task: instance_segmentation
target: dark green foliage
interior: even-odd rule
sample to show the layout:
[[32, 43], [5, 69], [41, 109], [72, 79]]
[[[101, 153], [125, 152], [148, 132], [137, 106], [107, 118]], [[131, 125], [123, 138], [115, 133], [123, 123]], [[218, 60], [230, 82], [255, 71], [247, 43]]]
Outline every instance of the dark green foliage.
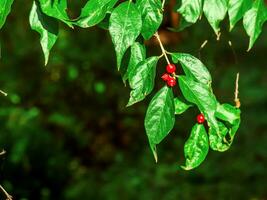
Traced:
[[[236, 71], [240, 71], [240, 98], [242, 102], [242, 122], [232, 148], [224, 154], [210, 152], [204, 165], [191, 172], [177, 170], [184, 161], [182, 150], [191, 128], [195, 123], [195, 116], [200, 112], [194, 107], [189, 108], [183, 116], [177, 115], [174, 130], [162, 143], [158, 151], [161, 163], [153, 165], [148, 146], [145, 141], [143, 121], [149, 100], [126, 109], [129, 89], [125, 88], [120, 79], [120, 75], [114, 70], [115, 62], [112, 44], [107, 33], [96, 28], [89, 31], [79, 29], [71, 31], [65, 27], [61, 28], [60, 39], [51, 54], [49, 65], [44, 69], [37, 34], [31, 32], [25, 13], [30, 10], [30, 4], [22, 8], [18, 0], [13, 9], [19, 11], [11, 13], [10, 19], [1, 32], [0, 89], [9, 93], [8, 97], [0, 96], [0, 148], [4, 148], [9, 153], [1, 158], [1, 184], [17, 199], [168, 199], [266, 199], [266, 167], [267, 119], [266, 66], [266, 37], [261, 37], [251, 53], [245, 53], [245, 37], [239, 25], [230, 36], [225, 30], [223, 24], [221, 41], [217, 42], [204, 20], [177, 36], [181, 39], [179, 43], [172, 42], [168, 49], [182, 49], [201, 59], [213, 76], [213, 91], [219, 102], [231, 102], [233, 98]], [[229, 116], [227, 109], [216, 109], [215, 116], [223, 130], [216, 145], [222, 143], [222, 148], [228, 148], [235, 129], [234, 124], [239, 124], [234, 116], [240, 112], [232, 111]], [[157, 76], [155, 80], [155, 88], [159, 90], [163, 87], [163, 83]], [[205, 49], [197, 51], [202, 42], [208, 38], [209, 42]], [[153, 47], [149, 47], [148, 55], [159, 55]], [[233, 49], [226, 45], [230, 38], [233, 44]], [[164, 68], [164, 63], [158, 62], [159, 70]], [[175, 96], [179, 93], [177, 88], [173, 90]], [[230, 134], [225, 128], [234, 130]], [[227, 143], [222, 139], [229, 133], [226, 139]], [[190, 104], [183, 99], [183, 103]]]

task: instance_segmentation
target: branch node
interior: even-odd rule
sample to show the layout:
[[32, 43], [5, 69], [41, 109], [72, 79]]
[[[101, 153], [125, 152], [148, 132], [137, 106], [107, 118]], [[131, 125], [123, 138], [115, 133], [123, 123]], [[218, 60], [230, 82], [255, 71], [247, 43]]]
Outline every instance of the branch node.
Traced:
[[159, 35], [157, 31], [154, 35], [157, 39], [159, 43], [162, 53], [163, 54], [165, 58], [167, 63], [170, 64], [170, 62], [167, 55], [167, 52], [164, 47], [161, 40]]

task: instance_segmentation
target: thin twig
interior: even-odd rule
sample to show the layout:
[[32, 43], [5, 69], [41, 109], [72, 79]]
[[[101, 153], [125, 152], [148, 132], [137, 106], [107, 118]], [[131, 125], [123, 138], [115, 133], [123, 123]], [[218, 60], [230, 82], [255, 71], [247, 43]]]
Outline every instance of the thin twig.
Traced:
[[6, 152], [5, 150], [2, 150], [2, 152], [0, 152], [0, 156], [4, 155]]
[[167, 55], [167, 52], [164, 47], [161, 40], [159, 35], [157, 31], [154, 35], [157, 39], [159, 43], [160, 47], [162, 51], [162, 55], [163, 54], [165, 58], [167, 63], [170, 64], [170, 62]]
[[13, 197], [7, 193], [7, 192], [2, 186], [1, 184], [0, 187], [0, 188], [5, 195], [6, 196], [6, 200], [12, 200]]
[[230, 47], [234, 57], [236, 65], [238, 62], [238, 61], [235, 49], [234, 49], [231, 41], [229, 39], [228, 44]]
[[165, 2], [165, 0], [163, 0], [162, 5], [162, 10], [164, 10]]
[[219, 32], [215, 35], [217, 36], [216, 40], [219, 41], [220, 40], [221, 32]]
[[239, 73], [237, 73], [235, 85], [235, 99], [234, 99], [236, 106], [236, 108], [240, 108], [241, 104], [239, 97], [238, 99], [239, 89]]
[[200, 60], [201, 58], [201, 50], [207, 45], [208, 41], [209, 40], [205, 40], [201, 45], [199, 49], [198, 50], [198, 54]]
[[1, 90], [0, 89], [0, 93], [5, 96], [9, 95], [8, 94]]

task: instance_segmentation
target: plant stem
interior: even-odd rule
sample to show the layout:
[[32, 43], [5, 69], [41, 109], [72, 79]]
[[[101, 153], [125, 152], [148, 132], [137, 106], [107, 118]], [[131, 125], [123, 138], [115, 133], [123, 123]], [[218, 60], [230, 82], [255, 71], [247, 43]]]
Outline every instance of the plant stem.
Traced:
[[0, 152], [0, 156], [4, 155], [6, 152], [5, 150], [2, 150], [2, 152]]
[[159, 35], [157, 31], [154, 35], [157, 39], [159, 43], [160, 47], [162, 51], [162, 55], [163, 54], [165, 58], [167, 63], [170, 64], [170, 62], [167, 55], [167, 52], [164, 47], [161, 40]]
[[12, 200], [12, 196], [8, 194], [6, 190], [1, 186], [3, 185], [0, 185], [0, 189], [2, 190], [5, 195], [7, 199], [8, 200]]
[[235, 99], [234, 99], [236, 106], [236, 108], [240, 108], [241, 105], [240, 100], [238, 97], [239, 91], [239, 73], [237, 73], [235, 87]]
[[165, 0], [163, 0], [162, 5], [162, 10], [164, 10]]
[[0, 89], [0, 93], [5, 96], [9, 95], [8, 94], [1, 90]]

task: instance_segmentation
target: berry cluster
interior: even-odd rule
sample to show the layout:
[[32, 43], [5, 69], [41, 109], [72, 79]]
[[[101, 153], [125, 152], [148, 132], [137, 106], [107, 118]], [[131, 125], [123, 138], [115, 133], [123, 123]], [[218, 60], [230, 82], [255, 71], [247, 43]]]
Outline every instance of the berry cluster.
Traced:
[[175, 76], [176, 66], [173, 64], [168, 64], [166, 67], [166, 72], [168, 73], [164, 73], [161, 78], [166, 82], [169, 87], [173, 87], [177, 84]]
[[203, 124], [205, 122], [205, 118], [203, 114], [202, 113], [198, 115], [197, 116], [197, 121], [199, 124]]

